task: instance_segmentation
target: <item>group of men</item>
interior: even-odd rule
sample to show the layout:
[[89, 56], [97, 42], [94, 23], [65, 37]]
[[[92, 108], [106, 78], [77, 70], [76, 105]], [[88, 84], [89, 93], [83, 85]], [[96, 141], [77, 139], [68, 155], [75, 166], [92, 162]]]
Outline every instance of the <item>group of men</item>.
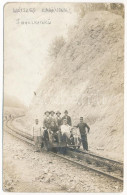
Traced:
[[[45, 117], [43, 121], [43, 127], [44, 133], [43, 131], [43, 137], [49, 139], [49, 134], [47, 133], [46, 135], [47, 129], [50, 133], [51, 138], [58, 142], [61, 142], [61, 137], [60, 135], [66, 139], [64, 140], [74, 140], [73, 131], [74, 127], [78, 128], [79, 130], [82, 143], [84, 150], [88, 150], [87, 133], [86, 128], [89, 132], [90, 129], [88, 125], [83, 121], [83, 117], [80, 117], [80, 121], [76, 126], [72, 127], [72, 122], [71, 118], [68, 114], [68, 112], [69, 111], [65, 110], [64, 115], [65, 116], [61, 117], [61, 112], [57, 111], [56, 113], [53, 111], [47, 111], [43, 114], [45, 114]], [[40, 142], [41, 137], [40, 135], [42, 134], [41, 131], [41, 127], [39, 126], [39, 122], [37, 118], [35, 121], [35, 125], [33, 129], [35, 145], [36, 151], [39, 151], [41, 140]]]
[[[61, 119], [61, 112], [58, 111], [55, 113], [54, 111], [49, 111], [51, 112], [47, 111], [45, 112], [45, 116], [46, 115], [43, 122], [43, 126], [47, 128], [48, 129], [49, 129], [52, 122], [54, 122], [57, 127], [60, 128], [60, 127], [63, 123], [63, 120], [66, 119], [67, 120], [67, 124], [70, 126], [72, 126], [71, 118], [72, 117], [68, 116], [68, 112], [66, 109], [64, 113], [65, 114]], [[56, 116], [54, 115], [56, 114]]]

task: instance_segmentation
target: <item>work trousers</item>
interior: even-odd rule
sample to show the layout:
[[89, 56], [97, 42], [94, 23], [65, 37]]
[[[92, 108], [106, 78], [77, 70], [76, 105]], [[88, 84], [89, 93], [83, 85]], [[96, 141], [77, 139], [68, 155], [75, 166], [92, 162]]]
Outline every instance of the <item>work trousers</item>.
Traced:
[[81, 137], [83, 148], [84, 150], [88, 150], [88, 143], [87, 138], [87, 134], [83, 135], [81, 135]]
[[40, 151], [41, 150], [42, 138], [41, 136], [34, 136], [35, 149], [36, 151]]

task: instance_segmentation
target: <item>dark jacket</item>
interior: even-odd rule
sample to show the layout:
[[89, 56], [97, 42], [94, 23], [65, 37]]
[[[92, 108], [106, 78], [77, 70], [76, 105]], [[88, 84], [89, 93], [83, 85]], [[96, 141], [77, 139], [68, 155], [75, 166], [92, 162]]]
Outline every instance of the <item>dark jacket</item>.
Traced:
[[50, 131], [51, 129], [52, 133], [56, 133], [58, 130], [58, 128], [55, 124], [54, 126], [50, 126]]
[[90, 128], [86, 123], [82, 122], [84, 123], [80, 123], [75, 127], [79, 128], [80, 134], [82, 135], [86, 135], [86, 128], [87, 128], [89, 133], [90, 129]]
[[54, 122], [56, 126], [57, 124], [57, 122], [55, 117], [50, 117], [50, 126], [52, 122]]
[[45, 117], [43, 121], [43, 127], [47, 128], [48, 130], [50, 127], [51, 120], [50, 117]]
[[72, 126], [71, 117], [69, 116], [63, 116], [62, 118], [62, 122], [63, 124], [63, 120], [66, 119], [67, 119], [67, 124], [71, 126]]
[[60, 117], [56, 117], [57, 126], [60, 127], [62, 124], [62, 118]]

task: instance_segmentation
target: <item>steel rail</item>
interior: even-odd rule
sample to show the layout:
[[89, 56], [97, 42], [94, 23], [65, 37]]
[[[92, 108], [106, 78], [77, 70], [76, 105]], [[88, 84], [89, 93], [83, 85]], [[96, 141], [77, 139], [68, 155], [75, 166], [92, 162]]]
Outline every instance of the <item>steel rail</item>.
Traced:
[[57, 156], [66, 160], [72, 163], [82, 167], [82, 168], [86, 169], [91, 170], [102, 175], [112, 178], [121, 182], [123, 182], [123, 178], [118, 177], [111, 175], [107, 173], [94, 168], [87, 165], [85, 165], [76, 161], [70, 159], [62, 155], [51, 152], [50, 153], [54, 155], [54, 153], [56, 157]]
[[8, 122], [11, 122], [9, 121], [7, 121], [6, 124], [7, 127], [11, 130], [15, 132], [15, 133], [20, 135], [32, 141], [33, 141], [33, 137], [29, 134], [22, 131], [14, 128], [15, 127], [10, 127], [8, 124]]
[[86, 154], [90, 156], [96, 157], [96, 158], [104, 160], [115, 163], [120, 165], [124, 165], [123, 164], [122, 162], [111, 159], [110, 159], [106, 157], [101, 156], [96, 154], [90, 153], [92, 152], [83, 151], [78, 149], [74, 150], [73, 148], [68, 147], [68, 149], [74, 151], [78, 153]]
[[33, 145], [34, 147], [34, 142], [29, 139], [30, 138], [23, 136], [25, 135], [20, 133], [22, 132], [19, 133], [10, 127], [9, 126], [7, 123], [6, 121], [6, 127], [10, 130], [7, 130], [5, 131], [17, 138], [26, 143], [30, 145]]

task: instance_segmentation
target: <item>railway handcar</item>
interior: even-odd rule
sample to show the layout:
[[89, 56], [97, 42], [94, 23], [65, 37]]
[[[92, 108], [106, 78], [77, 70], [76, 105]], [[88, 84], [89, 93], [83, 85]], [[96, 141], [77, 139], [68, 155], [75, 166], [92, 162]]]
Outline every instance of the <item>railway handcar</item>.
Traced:
[[69, 138], [68, 138], [64, 135], [61, 134], [61, 132], [58, 132], [54, 134], [50, 132], [52, 131], [46, 130], [44, 130], [43, 139], [44, 146], [47, 151], [52, 151], [50, 150], [57, 151], [62, 151], [63, 148], [64, 152], [67, 148], [68, 147], [72, 147], [76, 149], [76, 148], [80, 148], [81, 143], [81, 139], [77, 134], [73, 134], [74, 131], [72, 131]]

